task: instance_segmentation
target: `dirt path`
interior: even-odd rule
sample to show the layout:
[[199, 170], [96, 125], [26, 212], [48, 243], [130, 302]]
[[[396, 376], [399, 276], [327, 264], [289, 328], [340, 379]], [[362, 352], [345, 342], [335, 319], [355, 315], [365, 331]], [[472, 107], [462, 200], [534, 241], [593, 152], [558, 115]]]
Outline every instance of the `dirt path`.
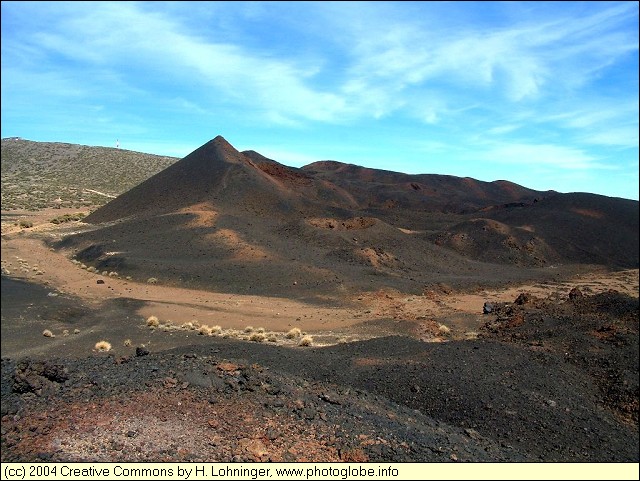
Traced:
[[[73, 262], [62, 253], [48, 248], [42, 240], [44, 236], [60, 236], [60, 228], [43, 220], [52, 213], [43, 213], [33, 229], [22, 229], [22, 234], [2, 235], [2, 271], [15, 278], [38, 283], [60, 292], [76, 297], [97, 308], [107, 301], [126, 298], [142, 302], [135, 313], [144, 319], [153, 315], [164, 321], [180, 324], [196, 320], [205, 325], [217, 325], [232, 329], [265, 326], [272, 331], [287, 331], [293, 327], [298, 327], [305, 331], [318, 334], [364, 326], [372, 332], [361, 333], [364, 338], [376, 335], [373, 323], [382, 319], [413, 322], [416, 326], [414, 333], [425, 340], [441, 340], [447, 338], [473, 338], [477, 330], [483, 322], [482, 309], [485, 302], [511, 302], [523, 291], [544, 298], [567, 294], [575, 286], [590, 294], [612, 289], [638, 298], [638, 270], [584, 274], [565, 282], [534, 283], [502, 289], [457, 292], [445, 286], [433, 289], [426, 289], [423, 295], [412, 296], [393, 290], [365, 292], [346, 300], [349, 307], [312, 305], [286, 298], [220, 293], [150, 284], [89, 272]], [[450, 332], [433, 330], [440, 324], [445, 324]], [[395, 327], [390, 323], [380, 334], [387, 334]], [[79, 229], [84, 225], [77, 223]]]
[[116, 198], [116, 196], [111, 194], [107, 194], [102, 192], [91, 189], [83, 189], [84, 192], [88, 192], [93, 193], [109, 198]]
[[[357, 310], [314, 306], [293, 300], [246, 295], [235, 295], [141, 283], [89, 272], [80, 268], [63, 255], [50, 249], [40, 239], [19, 237], [2, 242], [2, 267], [14, 277], [47, 285], [61, 292], [78, 297], [96, 306], [110, 299], [126, 298], [144, 301], [146, 305], [137, 312], [141, 317], [156, 316], [161, 319], [181, 323], [197, 319], [202, 323], [209, 324], [213, 323], [240, 329], [250, 325], [257, 327], [266, 323], [274, 330], [285, 331], [296, 325], [312, 331], [340, 328], [366, 320]], [[105, 284], [98, 284], [97, 280], [102, 280]]]

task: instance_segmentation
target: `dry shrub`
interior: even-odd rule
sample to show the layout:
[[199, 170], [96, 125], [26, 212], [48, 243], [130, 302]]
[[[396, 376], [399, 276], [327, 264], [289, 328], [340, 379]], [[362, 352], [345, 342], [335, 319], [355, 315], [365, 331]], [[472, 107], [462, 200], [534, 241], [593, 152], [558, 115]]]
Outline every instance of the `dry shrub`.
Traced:
[[124, 342], [124, 346], [128, 347], [132, 346], [132, 342], [131, 339], [126, 339]]
[[447, 326], [443, 324], [440, 324], [438, 328], [438, 330], [439, 334], [444, 335], [449, 335], [451, 332], [450, 328]]
[[51, 330], [47, 329], [45, 329], [42, 334], [45, 338], [46, 337], [54, 338], [55, 336]]
[[254, 331], [254, 328], [252, 326], [248, 326], [244, 328], [244, 332], [246, 333], [250, 333]]
[[95, 344], [94, 349], [99, 352], [105, 352], [110, 351], [112, 346], [109, 342], [105, 341], [100, 341]]
[[312, 336], [307, 335], [307, 336], [302, 337], [298, 345], [301, 346], [308, 347], [306, 346], [311, 346], [313, 342]]
[[159, 325], [159, 319], [155, 316], [151, 315], [153, 316], [149, 316], [146, 321], [147, 326], [152, 327], [158, 327]]
[[265, 339], [266, 341], [266, 335], [263, 333], [255, 332], [250, 335], [249, 340], [255, 342], [263, 342]]
[[298, 337], [300, 337], [301, 333], [301, 331], [300, 329], [296, 327], [297, 328], [292, 328], [291, 330], [287, 332], [286, 336], [288, 339], [292, 339]]

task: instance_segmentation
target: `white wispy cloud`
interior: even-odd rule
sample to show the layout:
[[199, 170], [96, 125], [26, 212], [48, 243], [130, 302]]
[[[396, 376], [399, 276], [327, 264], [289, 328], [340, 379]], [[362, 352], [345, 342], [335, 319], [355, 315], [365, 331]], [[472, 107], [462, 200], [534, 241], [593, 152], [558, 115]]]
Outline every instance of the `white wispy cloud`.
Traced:
[[[502, 28], [479, 28], [475, 25], [466, 25], [440, 17], [405, 19], [367, 17], [365, 22], [352, 21], [352, 17], [341, 23], [347, 41], [353, 45], [350, 54], [353, 60], [349, 70], [351, 93], [359, 93], [366, 99], [369, 91], [387, 92], [389, 97], [396, 99], [396, 105], [389, 102], [376, 105], [376, 112], [393, 110], [397, 108], [397, 97], [405, 93], [409, 96], [413, 94], [411, 86], [424, 85], [444, 91], [457, 85], [459, 93], [465, 88], [477, 93], [483, 92], [510, 102], [516, 102], [581, 86], [591, 81], [599, 69], [638, 49], [637, 38], [617, 30], [620, 24], [629, 21], [629, 16], [637, 16], [637, 6], [629, 2], [616, 5], [583, 18], [575, 18], [559, 11], [559, 18], [530, 19]], [[376, 96], [384, 103], [385, 94]]]
[[639, 135], [638, 126], [627, 125], [629, 126], [609, 127], [604, 127], [587, 135], [582, 138], [582, 141], [587, 144], [591, 144], [615, 147], [632, 148], [638, 148], [639, 142]]
[[510, 133], [517, 130], [522, 127], [522, 124], [507, 124], [505, 125], [501, 125], [494, 127], [490, 128], [485, 132], [494, 135], [500, 135]]
[[[127, 72], [144, 69], [152, 85], [158, 82], [173, 83], [185, 98], [190, 88], [195, 88], [203, 108], [217, 103], [220, 97], [246, 107], [253, 107], [258, 114], [284, 125], [294, 125], [301, 120], [338, 123], [365, 117], [380, 119], [402, 110], [431, 124], [485, 95], [491, 103], [494, 96], [503, 101], [518, 102], [556, 90], [585, 84], [598, 69], [637, 48], [637, 41], [614, 30], [617, 24], [637, 12], [637, 7], [625, 2], [584, 17], [525, 20], [502, 28], [484, 28], [429, 13], [427, 4], [424, 17], [413, 18], [403, 15], [389, 15], [389, 6], [364, 3], [351, 8], [337, 4], [310, 4], [307, 17], [318, 14], [326, 30], [317, 34], [319, 40], [331, 45], [341, 58], [339, 69], [316, 49], [312, 56], [291, 49], [290, 55], [246, 47], [236, 41], [233, 35], [217, 35], [214, 28], [206, 38], [198, 29], [190, 29], [185, 15], [175, 15], [175, 8], [125, 2], [97, 2], [90, 4], [56, 4], [55, 21], [44, 30], [36, 33], [21, 48], [30, 53], [37, 49], [66, 57], [70, 68], [110, 69], [133, 82]], [[276, 22], [267, 8], [245, 5], [243, 16]], [[424, 88], [431, 90], [430, 100], [416, 108], [416, 98], [424, 97]], [[225, 34], [234, 30], [234, 18], [225, 18]], [[214, 20], [220, 6], [212, 3], [210, 16]], [[459, 95], [451, 96], [451, 88], [457, 89]], [[299, 8], [289, 15], [300, 15]], [[145, 89], [144, 84], [131, 87]]]
[[566, 146], [549, 144], [503, 143], [489, 145], [475, 154], [475, 158], [492, 163], [502, 163], [511, 165], [549, 167], [556, 169], [569, 170], [616, 169], [609, 164], [603, 163], [596, 157], [580, 149]]
[[[191, 35], [186, 27], [161, 14], [141, 10], [136, 3], [95, 3], [84, 8], [78, 7], [67, 21], [62, 14], [50, 31], [37, 33], [30, 41], [34, 43], [26, 48], [39, 48], [66, 58], [72, 69], [79, 64], [81, 70], [108, 67], [127, 76], [127, 71], [146, 70], [150, 84], [161, 82], [175, 82], [176, 91], [188, 91], [189, 87], [197, 86], [201, 102], [206, 105], [219, 94], [245, 105], [253, 104], [258, 109], [275, 112], [283, 118], [334, 121], [345, 108], [343, 99], [339, 95], [310, 87], [304, 82], [318, 70], [287, 59], [273, 58], [248, 51], [241, 46]], [[141, 89], [145, 85], [133, 85]]]

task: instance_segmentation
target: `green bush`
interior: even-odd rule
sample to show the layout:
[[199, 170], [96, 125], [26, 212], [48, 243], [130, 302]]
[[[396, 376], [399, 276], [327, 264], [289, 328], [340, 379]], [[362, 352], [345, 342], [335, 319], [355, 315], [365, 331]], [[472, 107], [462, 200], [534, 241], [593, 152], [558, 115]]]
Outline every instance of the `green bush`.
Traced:
[[73, 221], [78, 221], [84, 218], [86, 214], [81, 212], [77, 212], [79, 213], [69, 214], [65, 214], [57, 217], [51, 220], [50, 222], [54, 224], [59, 224], [68, 222]]

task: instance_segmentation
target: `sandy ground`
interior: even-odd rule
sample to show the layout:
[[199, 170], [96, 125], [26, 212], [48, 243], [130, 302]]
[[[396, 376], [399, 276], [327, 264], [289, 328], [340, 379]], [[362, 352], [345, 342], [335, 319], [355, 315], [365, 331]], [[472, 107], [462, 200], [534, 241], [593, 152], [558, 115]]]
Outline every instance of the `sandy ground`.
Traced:
[[[365, 325], [371, 331], [371, 321], [382, 319], [412, 321], [417, 336], [434, 323], [444, 324], [452, 330], [447, 336], [457, 338], [470, 338], [485, 320], [482, 315], [484, 302], [511, 302], [523, 291], [541, 298], [554, 297], [578, 287], [586, 293], [598, 293], [611, 289], [636, 297], [639, 290], [639, 273], [638, 269], [614, 272], [604, 270], [587, 274], [580, 274], [567, 281], [539, 282], [489, 290], [479, 289], [474, 292], [457, 292], [445, 285], [428, 286], [421, 296], [410, 295], [391, 289], [360, 293], [345, 300], [342, 305], [319, 306], [284, 298], [221, 293], [148, 284], [88, 272], [72, 262], [64, 253], [48, 248], [42, 240], [48, 236], [55, 238], [75, 226], [82, 229], [83, 223], [72, 223], [57, 227], [46, 220], [65, 213], [59, 209], [34, 213], [25, 213], [25, 217], [35, 223], [32, 229], [23, 229], [10, 223], [3, 223], [2, 256], [2, 271], [14, 278], [34, 282], [79, 299], [97, 308], [105, 302], [123, 298], [141, 301], [135, 313], [143, 319], [153, 315], [164, 321], [181, 324], [195, 320], [202, 324], [232, 329], [263, 326], [272, 331], [286, 332], [294, 326], [308, 332], [320, 334]], [[402, 332], [406, 334], [406, 326], [401, 327]]]
[[[331, 329], [360, 321], [354, 311], [329, 308], [320, 308], [291, 300], [245, 295], [233, 295], [140, 283], [89, 272], [80, 268], [61, 254], [51, 250], [38, 239], [20, 238], [3, 242], [2, 249], [3, 265], [14, 277], [38, 282], [97, 305], [105, 301], [124, 297], [144, 301], [146, 305], [137, 311], [141, 317], [156, 316], [161, 319], [182, 323], [196, 319], [205, 324], [217, 323], [232, 328], [243, 328], [250, 324], [255, 326], [267, 324], [274, 330], [287, 330], [303, 321], [307, 330]], [[97, 280], [103, 280], [105, 284], [97, 284]]]

